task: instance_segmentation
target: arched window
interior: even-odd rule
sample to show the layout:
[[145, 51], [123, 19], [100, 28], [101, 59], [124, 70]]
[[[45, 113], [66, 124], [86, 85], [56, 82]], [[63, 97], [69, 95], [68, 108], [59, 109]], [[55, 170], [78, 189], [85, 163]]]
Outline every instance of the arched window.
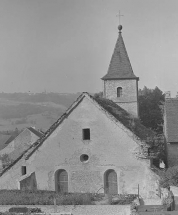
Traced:
[[107, 170], [104, 174], [104, 190], [106, 194], [118, 194], [118, 190], [117, 179], [117, 175], [115, 171], [111, 169], [109, 170]]
[[121, 97], [122, 95], [122, 87], [118, 87], [117, 90], [117, 97]]
[[67, 171], [66, 171], [63, 169], [59, 170], [57, 170], [55, 174], [55, 187], [57, 192], [66, 193], [68, 192], [68, 175]]

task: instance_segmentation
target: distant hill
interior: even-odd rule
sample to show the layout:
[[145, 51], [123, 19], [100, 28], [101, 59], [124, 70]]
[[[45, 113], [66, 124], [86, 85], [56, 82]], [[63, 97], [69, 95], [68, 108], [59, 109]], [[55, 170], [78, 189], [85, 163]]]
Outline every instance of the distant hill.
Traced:
[[44, 131], [50, 127], [65, 111], [77, 98], [81, 93], [73, 94], [47, 93], [38, 93], [34, 94], [22, 93], [0, 93], [0, 131], [16, 130], [14, 128], [22, 129], [25, 127], [33, 126], [37, 129], [41, 129]]

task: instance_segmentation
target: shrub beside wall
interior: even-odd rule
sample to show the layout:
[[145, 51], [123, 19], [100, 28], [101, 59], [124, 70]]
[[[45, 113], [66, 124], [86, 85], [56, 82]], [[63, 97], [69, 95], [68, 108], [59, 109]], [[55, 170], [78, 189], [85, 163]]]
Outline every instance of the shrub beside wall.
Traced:
[[55, 205], [53, 204], [60, 205], [91, 205], [94, 198], [94, 194], [79, 194], [75, 193], [73, 194], [57, 194], [56, 192], [50, 191], [39, 191], [33, 192], [29, 191], [11, 190], [0, 190], [0, 205]]
[[35, 191], [7, 190], [0, 190], [0, 205], [95, 205], [95, 202], [102, 202], [103, 199], [109, 198], [112, 201], [110, 201], [105, 204], [118, 205], [127, 205], [132, 203], [133, 201], [137, 196], [138, 195], [130, 194], [124, 195], [104, 196], [104, 194], [86, 193], [74, 193], [60, 194], [53, 191]]

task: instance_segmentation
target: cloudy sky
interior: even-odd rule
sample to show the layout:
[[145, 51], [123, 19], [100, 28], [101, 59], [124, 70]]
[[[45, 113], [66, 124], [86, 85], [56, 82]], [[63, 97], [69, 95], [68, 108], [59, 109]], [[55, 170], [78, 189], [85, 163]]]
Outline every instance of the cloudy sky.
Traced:
[[117, 28], [119, 21], [116, 16], [120, 10], [123, 15], [122, 20], [123, 29], [122, 34], [135, 75], [140, 76], [139, 88], [146, 86], [150, 88], [157, 86], [163, 91], [170, 90], [174, 96], [178, 90], [178, 0], [66, 0], [0, 0], [0, 91], [9, 92], [35, 92], [50, 91], [63, 93], [68, 92], [72, 93], [85, 91], [92, 92], [98, 92], [102, 90], [102, 83], [100, 78], [106, 74], [108, 67], [118, 34]]

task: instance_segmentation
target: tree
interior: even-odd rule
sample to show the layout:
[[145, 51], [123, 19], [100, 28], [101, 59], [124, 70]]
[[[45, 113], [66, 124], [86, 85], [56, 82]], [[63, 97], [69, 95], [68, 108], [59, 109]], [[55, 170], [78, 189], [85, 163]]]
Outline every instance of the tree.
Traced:
[[0, 156], [0, 160], [2, 161], [2, 167], [5, 168], [11, 164], [12, 162], [12, 161], [8, 154], [4, 154]]
[[102, 98], [103, 96], [103, 92], [98, 92], [100, 93], [95, 93], [94, 96], [96, 98]]
[[166, 188], [164, 187], [174, 186], [178, 186], [178, 166], [174, 166], [169, 168], [164, 172], [159, 172], [161, 173], [160, 176], [161, 180], [160, 178], [160, 186]]
[[161, 108], [162, 108], [164, 100], [164, 95], [162, 91], [157, 87], [154, 88], [156, 89], [149, 89], [146, 87], [144, 87], [143, 90], [139, 90], [138, 103], [139, 101], [139, 113], [140, 119], [143, 125], [146, 127], [151, 129], [157, 133], [163, 133], [163, 113]]

